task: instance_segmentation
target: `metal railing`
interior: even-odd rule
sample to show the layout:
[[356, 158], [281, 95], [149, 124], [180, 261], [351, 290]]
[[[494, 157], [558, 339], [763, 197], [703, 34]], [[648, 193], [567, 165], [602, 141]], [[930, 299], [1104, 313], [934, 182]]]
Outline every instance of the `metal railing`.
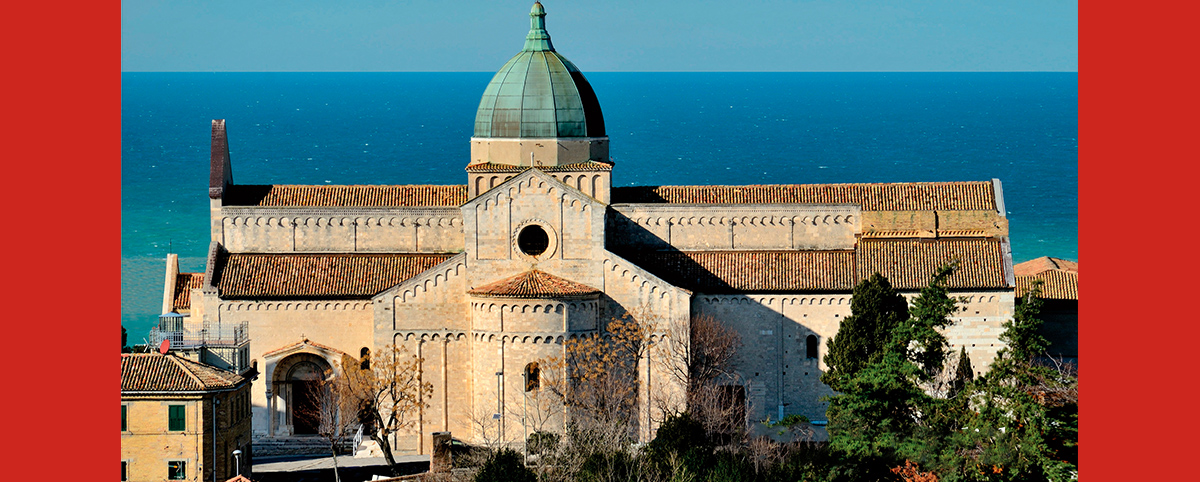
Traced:
[[356, 453], [361, 444], [364, 434], [364, 425], [360, 425], [353, 439], [353, 444], [352, 453]]
[[153, 346], [157, 346], [164, 340], [170, 340], [172, 349], [181, 349], [205, 347], [234, 347], [242, 345], [248, 341], [248, 322], [234, 323], [209, 323], [203, 324], [201, 329], [197, 330], [185, 323], [182, 330], [165, 330], [157, 328], [152, 329], [150, 335], [150, 342]]

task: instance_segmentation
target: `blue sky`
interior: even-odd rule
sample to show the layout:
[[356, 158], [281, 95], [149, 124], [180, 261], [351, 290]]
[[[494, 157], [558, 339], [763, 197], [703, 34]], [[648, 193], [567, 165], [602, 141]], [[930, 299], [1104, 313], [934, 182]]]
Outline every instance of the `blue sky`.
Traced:
[[[686, 2], [655, 0], [627, 1], [546, 0], [547, 27], [558, 50], [586, 71], [1078, 71], [1078, 9], [1075, 1], [1046, 0], [846, 1], [695, 0]], [[122, 2], [122, 71], [495, 71], [521, 47], [529, 25], [528, 12], [533, 0], [408, 1], [212, 0], [206, 1], [126, 0]]]

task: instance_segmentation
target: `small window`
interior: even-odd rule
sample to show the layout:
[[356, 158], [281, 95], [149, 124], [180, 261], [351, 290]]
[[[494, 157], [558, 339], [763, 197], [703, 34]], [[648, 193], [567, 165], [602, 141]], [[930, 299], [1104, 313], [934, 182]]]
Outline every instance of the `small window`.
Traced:
[[186, 430], [186, 423], [185, 419], [186, 411], [184, 405], [169, 405], [169, 422], [168, 431], [182, 431]]
[[128, 481], [128, 461], [121, 461], [121, 481]]
[[121, 431], [128, 431], [127, 422], [127, 405], [122, 404], [121, 409]]
[[525, 391], [528, 392], [536, 390], [540, 388], [540, 370], [537, 362], [531, 362], [525, 368]]
[[168, 480], [186, 480], [186, 461], [168, 461], [167, 467], [168, 471]]
[[367, 347], [362, 347], [360, 351], [360, 369], [365, 370], [370, 369], [370, 349]]
[[814, 359], [818, 358], [818, 341], [816, 335], [808, 335], [806, 339], [806, 357], [809, 359]]

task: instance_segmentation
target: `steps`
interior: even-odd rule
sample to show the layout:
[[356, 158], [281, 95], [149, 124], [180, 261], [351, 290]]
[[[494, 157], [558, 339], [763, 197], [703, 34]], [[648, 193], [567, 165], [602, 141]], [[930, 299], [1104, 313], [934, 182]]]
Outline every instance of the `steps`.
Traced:
[[[252, 440], [254, 457], [271, 456], [298, 455], [330, 455], [330, 450], [327, 439], [317, 436], [293, 436], [289, 437], [256, 437]], [[354, 452], [353, 441], [347, 438], [339, 445], [338, 455], [347, 455]]]

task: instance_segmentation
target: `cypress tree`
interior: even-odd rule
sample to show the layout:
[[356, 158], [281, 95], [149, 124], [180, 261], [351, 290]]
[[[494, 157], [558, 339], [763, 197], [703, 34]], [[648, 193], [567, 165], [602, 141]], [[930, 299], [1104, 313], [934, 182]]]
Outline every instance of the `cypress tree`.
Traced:
[[837, 333], [828, 343], [828, 351], [823, 360], [829, 369], [821, 376], [822, 382], [839, 392], [846, 388], [846, 382], [867, 366], [882, 360], [888, 344], [892, 342], [893, 331], [909, 318], [907, 302], [882, 275], [876, 273], [869, 278], [859, 283], [854, 289], [851, 301], [851, 315], [842, 320]]

